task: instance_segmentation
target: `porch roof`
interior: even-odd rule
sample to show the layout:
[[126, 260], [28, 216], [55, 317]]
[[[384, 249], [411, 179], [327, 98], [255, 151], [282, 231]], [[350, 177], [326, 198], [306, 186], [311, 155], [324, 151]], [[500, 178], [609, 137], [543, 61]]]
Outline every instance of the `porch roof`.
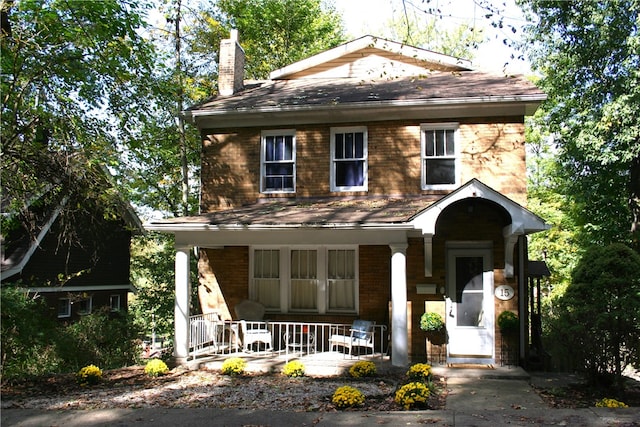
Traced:
[[418, 213], [437, 201], [443, 196], [431, 196], [397, 197], [378, 197], [295, 199], [267, 201], [260, 201], [233, 209], [210, 212], [195, 216], [181, 217], [150, 221], [147, 225], [147, 229], [168, 231], [173, 228], [178, 229], [191, 226], [217, 226], [223, 228], [245, 227], [249, 226], [296, 227], [348, 226], [405, 224]]

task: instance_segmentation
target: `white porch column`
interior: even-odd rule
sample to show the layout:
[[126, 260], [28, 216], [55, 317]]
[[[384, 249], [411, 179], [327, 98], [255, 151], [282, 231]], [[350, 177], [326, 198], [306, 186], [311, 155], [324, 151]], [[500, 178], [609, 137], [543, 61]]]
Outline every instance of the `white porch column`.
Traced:
[[406, 274], [406, 250], [408, 246], [406, 243], [393, 243], [389, 245], [391, 249], [391, 284], [392, 316], [391, 323], [392, 353], [391, 357], [393, 366], [403, 367], [408, 365], [408, 341], [407, 318], [407, 297]]
[[190, 284], [190, 273], [189, 269], [190, 261], [189, 246], [176, 246], [175, 269], [175, 291], [174, 324], [175, 329], [174, 338], [174, 357], [177, 364], [182, 364], [186, 362], [188, 358], [189, 340], [189, 306]]

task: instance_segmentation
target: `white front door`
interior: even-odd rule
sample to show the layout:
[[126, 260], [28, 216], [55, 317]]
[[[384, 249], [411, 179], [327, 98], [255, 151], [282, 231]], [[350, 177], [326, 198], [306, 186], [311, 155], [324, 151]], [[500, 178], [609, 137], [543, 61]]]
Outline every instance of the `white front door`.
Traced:
[[493, 364], [495, 360], [494, 329], [493, 272], [491, 253], [491, 248], [457, 248], [447, 250], [447, 282], [446, 327], [448, 335], [447, 356], [447, 363], [472, 363]]

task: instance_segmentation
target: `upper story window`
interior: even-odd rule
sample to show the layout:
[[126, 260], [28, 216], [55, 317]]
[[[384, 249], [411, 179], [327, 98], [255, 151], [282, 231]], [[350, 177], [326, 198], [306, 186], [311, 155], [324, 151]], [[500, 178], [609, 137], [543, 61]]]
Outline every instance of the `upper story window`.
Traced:
[[261, 192], [267, 193], [274, 192], [295, 192], [295, 175], [296, 171], [295, 162], [295, 130], [288, 129], [286, 130], [277, 130], [263, 131], [261, 136], [262, 144], [261, 167]]
[[367, 127], [344, 127], [344, 128], [331, 128], [331, 191], [367, 191]]
[[459, 183], [460, 170], [459, 163], [457, 135], [458, 123], [441, 123], [439, 124], [422, 124], [421, 129], [422, 182], [422, 189], [454, 189]]

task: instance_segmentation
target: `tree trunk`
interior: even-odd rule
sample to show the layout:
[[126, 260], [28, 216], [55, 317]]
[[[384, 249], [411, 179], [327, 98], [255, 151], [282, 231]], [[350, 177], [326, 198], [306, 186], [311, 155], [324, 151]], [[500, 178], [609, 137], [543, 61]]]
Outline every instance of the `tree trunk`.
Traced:
[[632, 217], [631, 220], [631, 227], [632, 239], [634, 243], [634, 248], [636, 251], [640, 251], [640, 153], [631, 162], [630, 174], [629, 197], [629, 204]]

